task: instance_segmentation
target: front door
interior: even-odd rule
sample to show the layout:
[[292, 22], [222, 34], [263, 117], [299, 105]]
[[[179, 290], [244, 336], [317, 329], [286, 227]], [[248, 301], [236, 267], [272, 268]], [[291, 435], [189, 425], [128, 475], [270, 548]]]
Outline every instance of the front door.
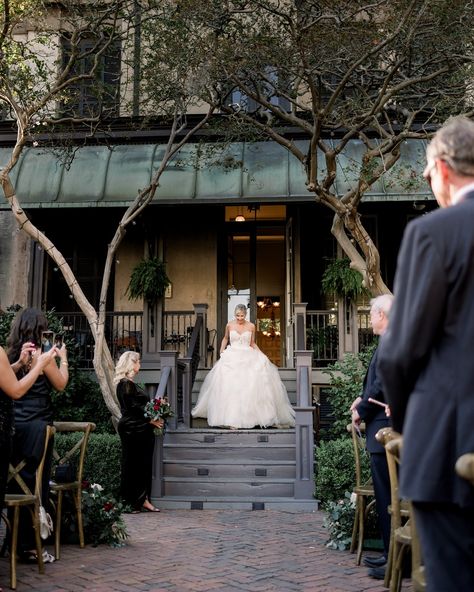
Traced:
[[261, 206], [256, 210], [254, 208], [245, 208], [248, 213], [243, 221], [237, 221], [227, 212], [229, 217], [226, 226], [226, 246], [227, 256], [225, 268], [226, 285], [225, 287], [222, 325], [233, 318], [235, 306], [240, 303], [245, 304], [249, 310], [248, 318], [256, 324], [256, 342], [260, 349], [278, 366], [284, 365], [285, 357], [284, 345], [285, 313], [285, 277], [286, 273], [285, 254], [285, 206]]

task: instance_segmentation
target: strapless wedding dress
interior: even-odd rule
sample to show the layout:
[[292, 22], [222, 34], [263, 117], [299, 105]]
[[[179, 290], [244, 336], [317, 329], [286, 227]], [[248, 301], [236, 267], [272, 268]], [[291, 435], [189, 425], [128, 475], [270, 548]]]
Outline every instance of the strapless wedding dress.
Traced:
[[206, 418], [209, 426], [219, 426], [240, 428], [267, 427], [271, 426], [284, 427], [293, 427], [295, 423], [295, 413], [289, 401], [285, 386], [281, 381], [277, 367], [261, 351], [250, 346], [251, 332], [247, 331], [240, 333], [235, 330], [230, 330], [230, 343], [205, 379], [200, 392], [196, 405], [192, 411], [192, 416]]

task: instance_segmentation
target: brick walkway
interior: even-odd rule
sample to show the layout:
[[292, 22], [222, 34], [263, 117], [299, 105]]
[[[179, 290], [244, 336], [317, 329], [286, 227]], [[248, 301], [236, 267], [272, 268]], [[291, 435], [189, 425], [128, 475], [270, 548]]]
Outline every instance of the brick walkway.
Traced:
[[[355, 555], [325, 548], [326, 532], [322, 526], [323, 513], [292, 513], [273, 511], [252, 511], [208, 510], [202, 511], [164, 510], [159, 514], [126, 515], [131, 537], [126, 547], [116, 549], [105, 546], [80, 548], [73, 545], [63, 545], [61, 561], [45, 565], [45, 575], [39, 575], [36, 566], [18, 565], [18, 592], [136, 592], [208, 592], [271, 592], [275, 591], [322, 592], [386, 592], [381, 583], [366, 576], [366, 568], [355, 566]], [[7, 558], [0, 560], [0, 584], [7, 590], [8, 569]], [[412, 592], [406, 580], [402, 592]]]

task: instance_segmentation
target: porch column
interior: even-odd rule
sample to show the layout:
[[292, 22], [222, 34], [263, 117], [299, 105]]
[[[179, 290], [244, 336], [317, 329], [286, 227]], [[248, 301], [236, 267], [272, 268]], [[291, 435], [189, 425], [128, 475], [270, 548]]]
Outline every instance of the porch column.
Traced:
[[294, 331], [295, 339], [294, 343], [295, 349], [295, 354], [304, 350], [306, 350], [306, 313], [307, 303], [294, 303]]
[[301, 350], [295, 351], [297, 376], [297, 400], [295, 424], [296, 450], [296, 474], [294, 494], [295, 499], [314, 499], [314, 446], [313, 417], [314, 407], [312, 406], [311, 387], [312, 351]]
[[[161, 370], [160, 377], [168, 376], [168, 381], [166, 387], [166, 392], [163, 385], [158, 384], [154, 391], [151, 394], [153, 398], [159, 390], [167, 395], [170, 405], [174, 413], [174, 417], [168, 419], [168, 427], [175, 430], [177, 426], [177, 363], [178, 352], [172, 351], [159, 351], [161, 359]], [[153, 460], [152, 482], [151, 493], [152, 498], [160, 498], [164, 495], [163, 486], [163, 437], [159, 436], [155, 438], [155, 444]]]
[[202, 317], [202, 326], [199, 339], [199, 368], [205, 368], [207, 364], [208, 333], [207, 330], [207, 316], [208, 304], [193, 304], [194, 311], [196, 318]]
[[147, 362], [157, 362], [159, 359], [161, 346], [162, 328], [163, 303], [162, 299], [152, 304], [144, 301], [142, 332], [142, 361]]

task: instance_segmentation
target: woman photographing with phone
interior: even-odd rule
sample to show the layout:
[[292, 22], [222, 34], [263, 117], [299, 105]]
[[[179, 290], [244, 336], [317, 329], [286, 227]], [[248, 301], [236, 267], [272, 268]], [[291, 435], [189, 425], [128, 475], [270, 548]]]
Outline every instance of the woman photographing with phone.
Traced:
[[[53, 352], [48, 363], [44, 366], [23, 398], [14, 401], [14, 420], [15, 434], [13, 440], [12, 459], [18, 461], [24, 458], [31, 459], [22, 472], [22, 477], [31, 489], [34, 489], [35, 479], [35, 472], [40, 460], [44, 445], [45, 426], [53, 423], [53, 413], [51, 399], [52, 389], [63, 391], [69, 380], [66, 344], [57, 349], [53, 344], [54, 333], [48, 330], [48, 322], [43, 312], [34, 308], [26, 308], [18, 313], [7, 341], [7, 354], [17, 378], [22, 379], [35, 370], [44, 343], [50, 342], [49, 351]], [[20, 560], [36, 563], [35, 539], [29, 515], [25, 512], [20, 516], [19, 539]], [[42, 499], [43, 505], [47, 507], [49, 496], [49, 485], [53, 446], [51, 445], [43, 472]], [[45, 562], [54, 562], [54, 557], [45, 551], [43, 557]]]
[[[2, 347], [0, 347], [0, 512], [3, 508], [9, 462], [11, 457], [13, 424], [13, 401], [18, 400], [30, 389], [43, 370], [54, 358], [55, 354], [55, 350], [41, 355], [37, 358], [33, 369], [29, 373], [19, 380], [12, 369], [6, 354]], [[23, 359], [17, 361], [17, 366], [30, 358], [33, 348], [27, 346], [22, 349], [21, 358]]]

